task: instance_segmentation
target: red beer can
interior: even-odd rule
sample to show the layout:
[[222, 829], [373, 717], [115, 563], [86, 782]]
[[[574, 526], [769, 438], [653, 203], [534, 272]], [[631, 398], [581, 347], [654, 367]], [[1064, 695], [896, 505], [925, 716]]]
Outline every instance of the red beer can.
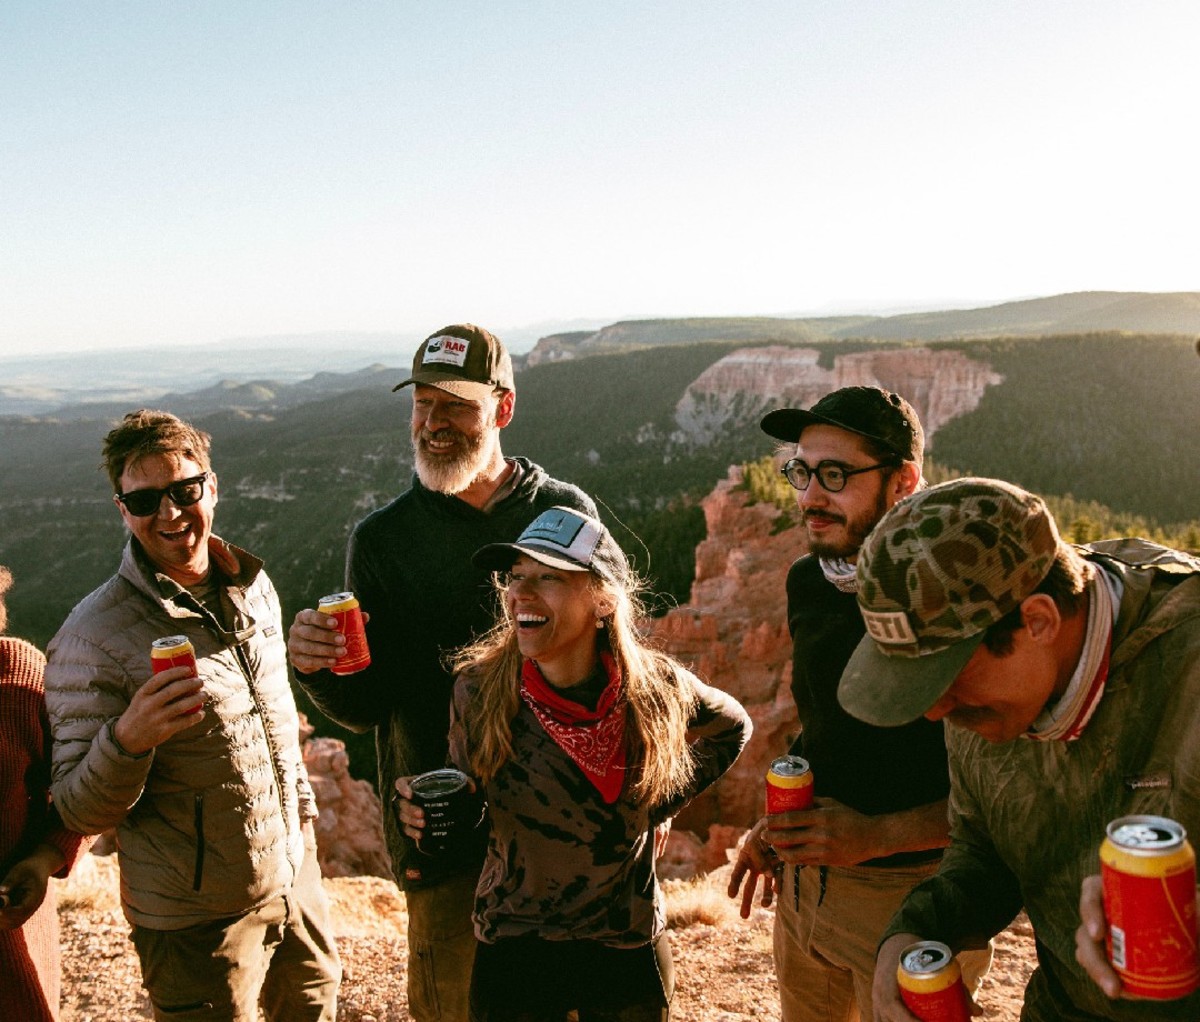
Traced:
[[1164, 817], [1142, 815], [1121, 817], [1109, 824], [1100, 851], [1104, 903], [1108, 926], [1106, 936], [1108, 957], [1128, 993], [1164, 1001], [1184, 997], [1200, 987], [1200, 959], [1197, 952], [1196, 885], [1195, 854], [1181, 824]]
[[193, 675], [198, 675], [194, 646], [186, 636], [177, 635], [159, 638], [153, 641], [151, 647], [151, 658], [152, 670], [154, 674], [170, 668], [187, 665], [191, 667]]
[[901, 997], [909, 1011], [923, 1022], [970, 1022], [970, 1003], [967, 991], [962, 979], [960, 966], [947, 945], [934, 941], [923, 941], [908, 946], [902, 951], [897, 969], [897, 976]]
[[330, 670], [337, 675], [347, 675], [358, 672], [370, 665], [371, 659], [359, 602], [352, 592], [342, 592], [323, 597], [319, 601], [317, 609], [338, 619], [337, 629], [345, 636], [347, 651]]
[[773, 814], [809, 808], [813, 801], [813, 774], [807, 761], [800, 756], [787, 755], [778, 758], [772, 762], [766, 775], [766, 813]]

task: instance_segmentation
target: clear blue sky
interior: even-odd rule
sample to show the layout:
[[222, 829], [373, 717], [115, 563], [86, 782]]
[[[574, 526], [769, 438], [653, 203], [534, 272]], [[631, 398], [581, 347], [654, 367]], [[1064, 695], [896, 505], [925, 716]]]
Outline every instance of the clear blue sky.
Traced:
[[781, 2], [409, 2], [59, 2], [7, 0], [0, 6], [0, 354], [334, 330], [424, 331], [465, 318], [499, 329], [574, 317], [776, 314], [989, 301], [1078, 290], [1200, 290], [1197, 103], [1200, 2], [1105, 0], [785, 0]]

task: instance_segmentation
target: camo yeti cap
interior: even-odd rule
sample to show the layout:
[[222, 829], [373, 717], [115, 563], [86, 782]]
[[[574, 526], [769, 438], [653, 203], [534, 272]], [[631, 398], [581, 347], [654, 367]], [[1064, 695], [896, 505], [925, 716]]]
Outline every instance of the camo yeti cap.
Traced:
[[853, 715], [878, 726], [895, 726], [916, 719], [941, 698], [983, 640], [985, 631], [1031, 595], [1049, 572], [1060, 542], [1053, 518], [1040, 498], [1003, 481], [966, 477], [920, 491], [897, 504], [875, 527], [863, 544], [857, 561], [858, 601], [868, 630], [846, 667], [839, 685], [839, 701]]

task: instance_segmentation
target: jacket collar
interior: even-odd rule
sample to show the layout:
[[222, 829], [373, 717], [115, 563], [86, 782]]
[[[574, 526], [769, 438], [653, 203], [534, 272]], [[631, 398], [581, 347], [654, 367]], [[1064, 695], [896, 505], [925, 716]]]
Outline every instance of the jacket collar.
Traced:
[[[186, 589], [155, 569], [134, 537], [130, 536], [124, 549], [118, 574], [173, 618], [188, 618], [197, 616]], [[238, 612], [245, 611], [244, 591], [257, 579], [265, 562], [242, 549], [213, 535], [209, 539], [210, 560], [231, 583], [226, 589]]]
[[1124, 588], [1118, 615], [1114, 626], [1110, 670], [1115, 671], [1139, 655], [1148, 643], [1185, 622], [1200, 617], [1200, 559], [1141, 539], [1124, 539], [1097, 543], [1083, 549], [1085, 556], [1119, 578]]

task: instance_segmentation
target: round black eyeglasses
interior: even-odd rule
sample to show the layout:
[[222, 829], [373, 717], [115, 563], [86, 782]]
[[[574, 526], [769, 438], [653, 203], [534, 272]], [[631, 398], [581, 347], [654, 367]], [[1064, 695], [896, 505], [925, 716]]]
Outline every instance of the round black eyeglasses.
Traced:
[[851, 476], [880, 469], [897, 467], [894, 462], [885, 462], [855, 469], [848, 468], [840, 463], [826, 460], [818, 463], [814, 469], [798, 458], [792, 458], [783, 465], [781, 472], [791, 486], [802, 493], [807, 490], [814, 476], [826, 491], [833, 493], [843, 490]]

